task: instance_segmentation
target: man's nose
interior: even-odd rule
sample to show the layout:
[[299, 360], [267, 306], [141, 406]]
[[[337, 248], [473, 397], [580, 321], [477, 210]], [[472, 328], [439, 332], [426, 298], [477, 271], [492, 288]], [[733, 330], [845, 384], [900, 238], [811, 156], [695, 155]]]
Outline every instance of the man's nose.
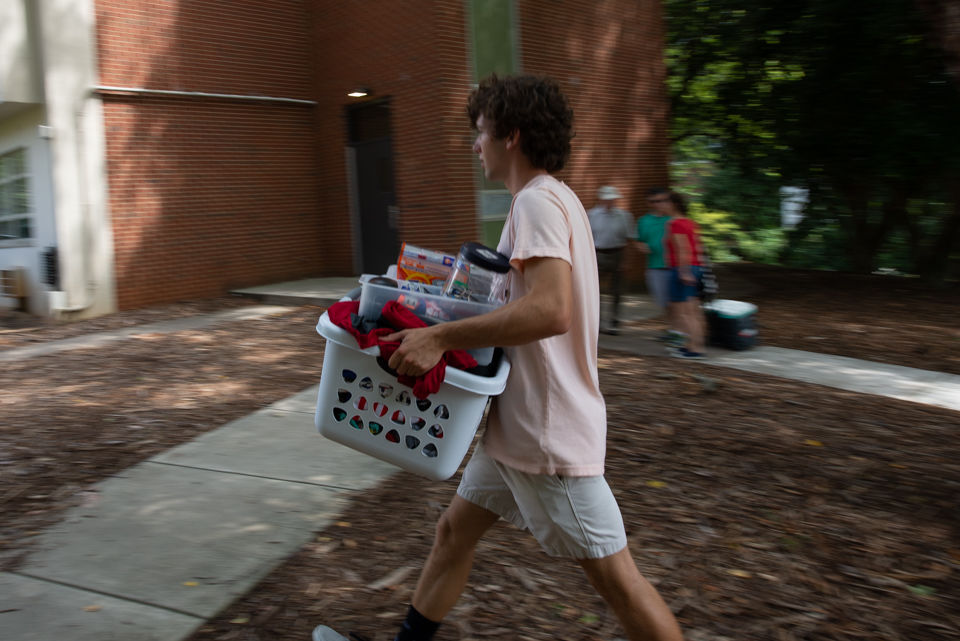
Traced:
[[480, 153], [480, 148], [479, 137], [474, 141], [472, 149], [476, 153]]

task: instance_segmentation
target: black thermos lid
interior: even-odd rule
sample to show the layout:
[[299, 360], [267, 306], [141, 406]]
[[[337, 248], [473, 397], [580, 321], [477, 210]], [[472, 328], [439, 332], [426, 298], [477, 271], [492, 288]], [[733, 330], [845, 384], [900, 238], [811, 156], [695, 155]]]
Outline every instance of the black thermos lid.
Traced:
[[461, 254], [471, 263], [493, 272], [500, 273], [505, 273], [509, 272], [511, 265], [508, 257], [484, 245], [474, 242], [466, 242], [461, 248]]

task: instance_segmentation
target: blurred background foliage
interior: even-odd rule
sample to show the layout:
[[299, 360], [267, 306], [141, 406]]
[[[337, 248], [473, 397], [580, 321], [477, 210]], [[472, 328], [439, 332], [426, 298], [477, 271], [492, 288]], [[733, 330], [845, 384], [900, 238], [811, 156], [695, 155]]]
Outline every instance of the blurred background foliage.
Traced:
[[[691, 215], [700, 225], [715, 260], [749, 260], [790, 266], [864, 272], [887, 270], [918, 275], [941, 284], [960, 275], [960, 13], [950, 0], [808, 0], [745, 2], [734, 0], [665, 0], [668, 33], [667, 56], [672, 115], [673, 183], [692, 199]], [[801, 222], [784, 226], [780, 212], [782, 187], [801, 188], [808, 195]]]

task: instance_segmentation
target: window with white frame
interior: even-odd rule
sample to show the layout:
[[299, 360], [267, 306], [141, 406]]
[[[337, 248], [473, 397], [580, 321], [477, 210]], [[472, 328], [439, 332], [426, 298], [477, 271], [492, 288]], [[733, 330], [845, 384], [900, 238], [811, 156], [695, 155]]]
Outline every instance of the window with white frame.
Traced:
[[30, 179], [28, 171], [27, 152], [24, 147], [0, 155], [0, 240], [25, 239], [31, 238], [33, 234], [32, 227], [33, 218], [31, 208]]

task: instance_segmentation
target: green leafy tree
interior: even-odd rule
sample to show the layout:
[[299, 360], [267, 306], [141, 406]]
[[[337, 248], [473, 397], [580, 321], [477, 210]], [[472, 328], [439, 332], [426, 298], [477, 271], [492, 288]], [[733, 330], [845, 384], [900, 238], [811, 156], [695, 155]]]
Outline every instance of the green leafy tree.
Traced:
[[791, 233], [787, 256], [827, 228], [843, 242], [824, 246], [843, 255], [823, 256], [825, 263], [863, 271], [875, 269], [878, 256], [901, 255], [911, 271], [933, 277], [945, 276], [951, 254], [960, 248], [960, 83], [948, 71], [944, 46], [935, 37], [926, 15], [913, 0], [792, 0], [749, 4], [732, 0], [665, 0], [669, 34], [668, 58], [675, 149], [679, 159], [701, 158], [719, 166], [728, 187], [737, 181], [755, 185], [754, 191], [740, 189], [723, 196], [723, 183], [704, 183], [703, 197], [711, 205], [737, 214], [747, 229], [769, 228], [772, 207], [763, 200], [771, 182], [809, 188], [810, 200], [804, 223]]

